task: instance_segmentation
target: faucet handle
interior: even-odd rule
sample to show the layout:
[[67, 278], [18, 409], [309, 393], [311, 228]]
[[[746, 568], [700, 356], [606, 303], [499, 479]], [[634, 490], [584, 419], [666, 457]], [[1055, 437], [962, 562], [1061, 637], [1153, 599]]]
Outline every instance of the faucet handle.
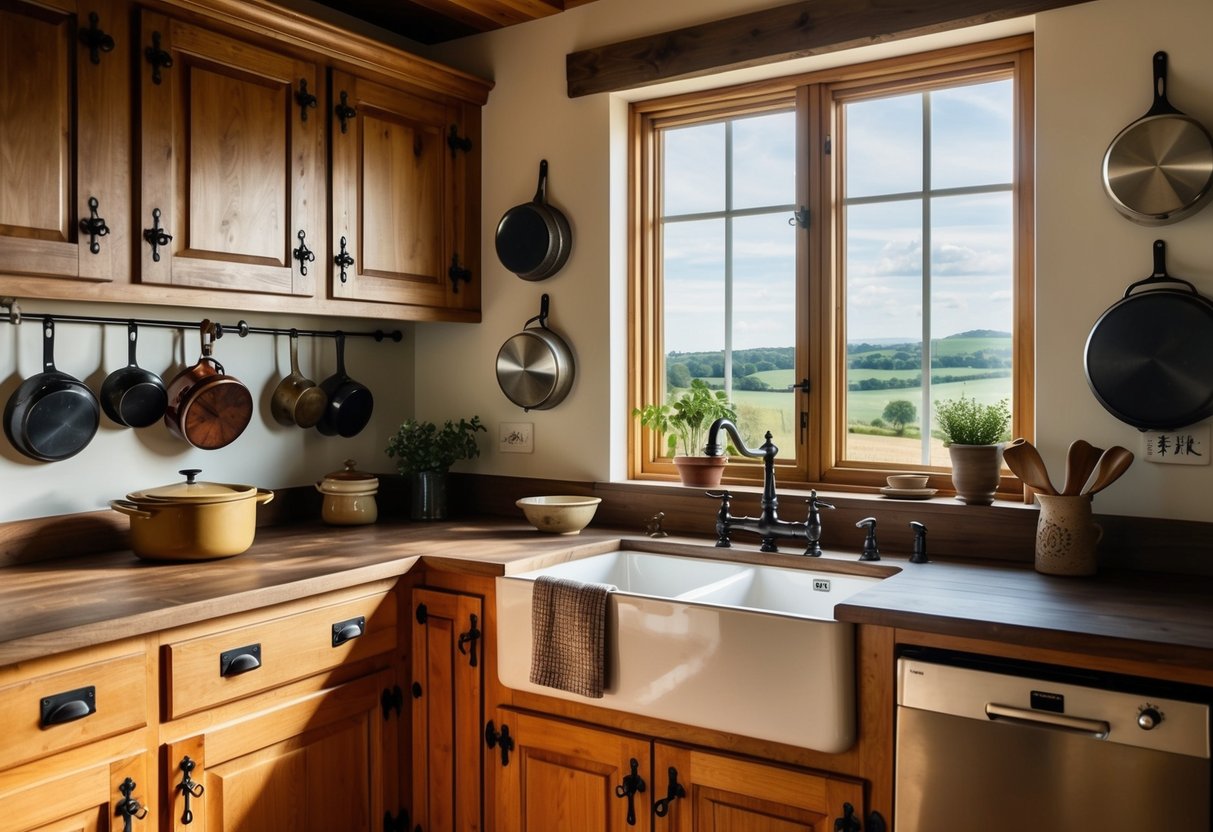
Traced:
[[734, 496], [727, 490], [717, 492], [715, 491], [704, 491], [705, 495], [715, 499], [721, 499], [725, 501], [730, 501]]
[[810, 513], [817, 508], [835, 509], [834, 505], [825, 502], [819, 499], [815, 490], [811, 490], [810, 497], [804, 501], [809, 505]]
[[918, 521], [911, 521], [909, 524], [914, 534], [914, 538], [912, 552], [908, 562], [917, 564], [929, 562], [926, 549], [926, 539], [927, 527], [922, 523]]
[[876, 537], [876, 528], [877, 522], [875, 517], [867, 517], [857, 522], [855, 525], [860, 528], [866, 528], [867, 532], [863, 547], [863, 551], [859, 559], [861, 561], [876, 561], [880, 560], [879, 550], [877, 546]]

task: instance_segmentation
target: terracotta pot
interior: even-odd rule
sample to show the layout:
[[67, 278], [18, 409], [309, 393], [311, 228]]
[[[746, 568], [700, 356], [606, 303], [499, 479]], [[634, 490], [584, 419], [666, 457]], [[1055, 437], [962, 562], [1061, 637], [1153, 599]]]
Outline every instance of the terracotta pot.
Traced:
[[673, 461], [678, 470], [682, 484], [687, 487], [702, 488], [715, 488], [719, 486], [728, 460], [726, 456], [674, 456]]
[[185, 482], [128, 494], [126, 500], [111, 500], [110, 508], [130, 517], [130, 543], [135, 555], [148, 560], [202, 560], [234, 556], [247, 550], [253, 542], [256, 524], [256, 506], [273, 500], [274, 492], [249, 485], [195, 482], [199, 469], [187, 469], [180, 472], [188, 478]]
[[974, 505], [991, 505], [1001, 477], [1002, 445], [965, 445], [953, 444], [948, 447], [952, 466], [952, 479], [956, 492], [956, 497], [964, 503]]

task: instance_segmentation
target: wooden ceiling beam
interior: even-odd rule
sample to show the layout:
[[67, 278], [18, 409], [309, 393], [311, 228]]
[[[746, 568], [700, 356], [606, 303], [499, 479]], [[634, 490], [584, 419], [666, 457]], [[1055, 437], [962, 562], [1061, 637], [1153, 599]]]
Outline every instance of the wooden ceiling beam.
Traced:
[[487, 31], [528, 21], [558, 13], [563, 8], [545, 0], [411, 0], [418, 5], [480, 31]]
[[809, 0], [572, 53], [566, 56], [568, 95], [572, 98], [598, 93], [617, 91], [711, 72], [753, 66], [1018, 17], [1090, 1], [1085, 0]]

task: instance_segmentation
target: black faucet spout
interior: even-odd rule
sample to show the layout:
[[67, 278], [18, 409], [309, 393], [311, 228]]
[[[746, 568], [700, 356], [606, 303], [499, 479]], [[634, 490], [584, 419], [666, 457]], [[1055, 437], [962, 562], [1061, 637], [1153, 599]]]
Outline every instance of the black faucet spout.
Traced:
[[726, 417], [714, 421], [708, 432], [705, 453], [710, 456], [720, 456], [724, 454], [724, 447], [720, 440], [720, 431], [726, 431], [738, 452], [746, 457], [762, 459], [764, 464], [764, 483], [759, 517], [734, 517], [729, 512], [727, 501], [722, 507], [717, 520], [718, 546], [729, 547], [729, 532], [735, 528], [750, 531], [760, 534], [762, 541], [759, 551], [770, 552], [778, 551], [776, 540], [780, 537], [807, 537], [808, 527], [806, 523], [783, 521], [778, 518], [778, 501], [774, 470], [774, 461], [778, 451], [770, 431], [766, 432], [764, 443], [756, 449], [750, 448], [745, 442], [735, 424]]

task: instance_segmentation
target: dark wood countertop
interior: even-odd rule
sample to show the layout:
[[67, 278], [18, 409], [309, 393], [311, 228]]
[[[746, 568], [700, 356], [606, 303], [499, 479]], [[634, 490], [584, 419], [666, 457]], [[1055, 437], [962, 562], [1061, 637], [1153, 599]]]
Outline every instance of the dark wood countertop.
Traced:
[[[387, 521], [372, 526], [340, 528], [313, 523], [261, 528], [250, 551], [230, 559], [187, 563], [150, 563], [124, 550], [0, 568], [0, 666], [48, 655], [403, 575], [420, 562], [436, 568], [489, 577], [535, 567], [545, 562], [607, 551], [648, 539], [614, 529], [591, 527], [576, 537], [541, 534], [520, 521], [489, 519], [419, 524]], [[880, 564], [897, 573], [836, 607], [838, 620], [1199, 668], [1213, 668], [1213, 578], [1107, 571], [1094, 578], [1062, 578], [1038, 574], [1029, 568], [974, 562], [943, 561], [914, 566], [899, 558], [887, 558]], [[748, 545], [717, 551], [702, 539], [672, 538], [662, 546], [705, 554], [838, 570], [854, 562], [854, 553], [814, 563], [795, 556], [764, 556]]]

